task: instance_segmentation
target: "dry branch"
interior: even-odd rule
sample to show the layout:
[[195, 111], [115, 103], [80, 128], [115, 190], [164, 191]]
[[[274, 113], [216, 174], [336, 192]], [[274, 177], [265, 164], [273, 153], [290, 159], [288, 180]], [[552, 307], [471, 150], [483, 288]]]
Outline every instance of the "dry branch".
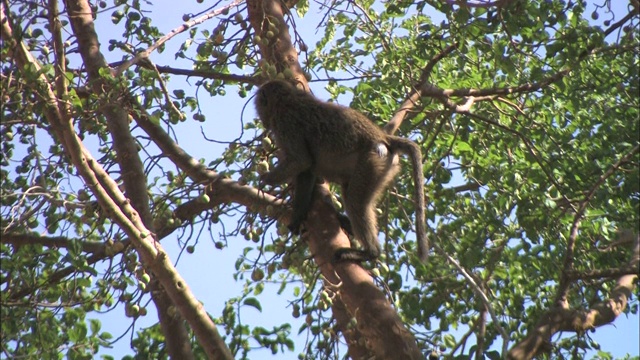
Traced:
[[[332, 288], [337, 292], [332, 309], [339, 329], [349, 329], [343, 332], [349, 348], [349, 355], [356, 359], [374, 357], [378, 359], [424, 359], [413, 335], [406, 327], [383, 293], [374, 283], [370, 274], [357, 264], [345, 262], [333, 265], [331, 261], [336, 250], [350, 246], [349, 239], [340, 227], [335, 210], [331, 204], [330, 194], [326, 186], [317, 186], [315, 200], [305, 225], [307, 231], [305, 237], [309, 244], [310, 250], [326, 281], [326, 285]], [[263, 60], [275, 64], [278, 71], [289, 68], [294, 73], [294, 79], [308, 89], [308, 85], [304, 76], [284, 18], [285, 10], [279, 0], [247, 1], [250, 22], [257, 35], [262, 35], [271, 23], [278, 27], [277, 35], [266, 44], [259, 44]], [[358, 326], [354, 327], [344, 322], [356, 318]]]
[[529, 360], [551, 348], [551, 337], [558, 332], [571, 332], [582, 333], [612, 322], [624, 311], [636, 285], [640, 262], [640, 235], [635, 235], [628, 231], [623, 231], [620, 236], [621, 241], [625, 237], [628, 241], [635, 236], [632, 255], [628, 265], [636, 270], [633, 274], [626, 274], [618, 278], [616, 285], [607, 299], [594, 305], [589, 309], [571, 309], [559, 307], [554, 308], [543, 314], [538, 322], [524, 339], [515, 345], [508, 353], [508, 358], [515, 360]]
[[[143, 264], [154, 273], [167, 291], [173, 302], [191, 326], [206, 352], [212, 358], [232, 359], [231, 353], [222, 340], [215, 326], [201, 305], [190, 291], [169, 260], [167, 255], [141, 221], [137, 212], [119, 189], [117, 185], [91, 155], [75, 132], [71, 119], [60, 111], [55, 93], [43, 73], [36, 81], [35, 86], [40, 88], [45, 106], [45, 115], [58, 139], [86, 184], [96, 196], [101, 206], [126, 233], [131, 239], [139, 253]], [[28, 52], [25, 45], [14, 38], [4, 3], [0, 3], [0, 36], [9, 46], [9, 56], [19, 68], [32, 67], [39, 70], [41, 67], [34, 57]], [[68, 8], [88, 9], [77, 15], [81, 16], [85, 13], [91, 17], [91, 12], [87, 3], [86, 8], [75, 4], [67, 4]]]

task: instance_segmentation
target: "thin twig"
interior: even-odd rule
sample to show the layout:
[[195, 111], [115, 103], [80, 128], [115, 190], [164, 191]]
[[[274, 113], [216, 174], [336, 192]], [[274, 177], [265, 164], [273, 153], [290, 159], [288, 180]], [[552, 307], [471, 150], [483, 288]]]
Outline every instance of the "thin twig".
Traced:
[[484, 304], [492, 319], [493, 324], [501, 335], [503, 339], [503, 344], [502, 351], [503, 357], [506, 357], [509, 341], [509, 335], [501, 325], [499, 320], [493, 307], [490, 300], [473, 278], [459, 263], [459, 262], [452, 257], [442, 249], [439, 245], [434, 243], [432, 245], [436, 251], [446, 258], [448, 262], [454, 266], [465, 279], [472, 289], [478, 296], [482, 303]]
[[194, 26], [204, 22], [222, 13], [227, 10], [237, 6], [244, 2], [243, 0], [235, 0], [230, 4], [218, 9], [213, 10], [198, 18], [185, 22], [180, 26], [172, 30], [166, 35], [162, 37], [154, 44], [145, 50], [141, 51], [134, 57], [118, 67], [113, 73], [115, 78], [116, 77], [120, 76], [125, 70], [145, 58], [148, 58], [151, 53], [173, 37], [185, 31]]

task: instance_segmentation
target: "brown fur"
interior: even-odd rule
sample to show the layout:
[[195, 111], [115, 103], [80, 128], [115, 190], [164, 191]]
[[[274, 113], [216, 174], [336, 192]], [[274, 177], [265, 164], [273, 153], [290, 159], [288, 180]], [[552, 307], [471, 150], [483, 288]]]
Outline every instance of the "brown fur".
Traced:
[[420, 149], [416, 144], [407, 139], [387, 134], [362, 114], [355, 110], [334, 104], [324, 102], [284, 81], [266, 82], [258, 91], [255, 101], [257, 111], [265, 127], [272, 132], [275, 142], [282, 154], [277, 165], [269, 172], [263, 175], [262, 180], [268, 184], [278, 184], [296, 179], [296, 192], [294, 196], [294, 219], [290, 227], [295, 232], [309, 209], [316, 176], [341, 185], [346, 208], [354, 235], [367, 250], [341, 249], [338, 260], [360, 260], [379, 256], [381, 251], [378, 236], [377, 218], [375, 208], [381, 194], [389, 185], [399, 170], [398, 153], [409, 154], [413, 167], [413, 177], [415, 181], [416, 219], [416, 229], [420, 259], [426, 259], [429, 247], [425, 229], [423, 176]]

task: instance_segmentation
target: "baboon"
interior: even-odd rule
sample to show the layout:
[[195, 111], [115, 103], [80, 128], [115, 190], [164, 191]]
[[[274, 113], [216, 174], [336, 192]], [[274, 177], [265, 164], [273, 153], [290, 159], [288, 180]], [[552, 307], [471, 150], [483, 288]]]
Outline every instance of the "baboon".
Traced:
[[277, 80], [264, 83], [257, 92], [255, 103], [258, 114], [265, 128], [273, 134], [275, 143], [280, 150], [278, 164], [260, 178], [266, 184], [273, 185], [295, 180], [295, 191], [293, 199], [293, 218], [289, 228], [296, 233], [309, 211], [317, 177], [342, 186], [342, 194], [353, 235], [359, 240], [365, 250], [347, 248], [341, 249], [335, 254], [334, 261], [352, 260], [357, 261], [373, 259], [380, 255], [381, 249], [378, 239], [378, 231], [375, 207], [383, 190], [388, 186], [399, 170], [398, 152], [408, 154], [412, 163], [415, 188], [417, 242], [420, 259], [425, 261], [429, 248], [425, 227], [424, 181], [420, 148], [415, 143], [407, 139], [387, 134], [361, 113], [350, 108], [320, 101], [310, 94], [284, 81]]
[[[298, 235], [303, 222], [305, 221], [310, 210], [314, 197], [315, 192], [314, 190], [315, 186], [318, 182], [322, 183], [322, 180], [317, 177], [313, 172], [312, 169], [308, 169], [297, 175], [295, 179], [295, 192], [293, 198], [293, 215], [288, 227], [291, 232]], [[344, 215], [338, 212], [337, 217], [341, 226], [349, 235], [353, 235], [350, 220]]]

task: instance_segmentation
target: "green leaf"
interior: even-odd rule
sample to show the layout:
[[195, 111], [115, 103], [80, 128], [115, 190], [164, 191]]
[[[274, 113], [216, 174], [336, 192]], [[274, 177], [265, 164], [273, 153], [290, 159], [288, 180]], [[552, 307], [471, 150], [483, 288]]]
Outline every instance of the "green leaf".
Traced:
[[256, 298], [250, 297], [251, 298], [247, 298], [243, 301], [243, 305], [245, 305], [253, 307], [259, 311], [260, 312], [262, 312], [262, 308], [260, 303]]
[[309, 4], [308, 0], [299, 0], [296, 4], [296, 12], [299, 18], [304, 18], [309, 9]]
[[460, 153], [467, 152], [473, 152], [473, 150], [471, 146], [466, 142], [462, 141], [458, 141], [457, 143], [456, 141], [456, 148]]
[[82, 322], [77, 322], [74, 326], [70, 328], [68, 332], [69, 338], [71, 341], [75, 343], [83, 341], [86, 337], [87, 333], [87, 329], [86, 325]]
[[101, 323], [99, 320], [95, 319], [90, 319], [90, 324], [91, 334], [92, 336], [96, 334], [97, 334], [101, 327]]
[[448, 348], [449, 348], [451, 349], [455, 347], [456, 343], [455, 337], [453, 335], [449, 334], [445, 334], [443, 338], [444, 345]]

